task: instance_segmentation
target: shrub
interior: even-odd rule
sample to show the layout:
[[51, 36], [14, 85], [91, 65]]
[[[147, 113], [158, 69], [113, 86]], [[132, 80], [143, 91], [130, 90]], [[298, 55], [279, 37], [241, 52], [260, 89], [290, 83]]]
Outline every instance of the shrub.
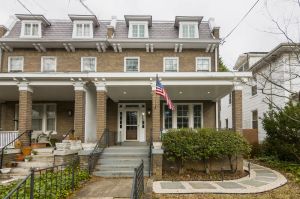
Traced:
[[213, 129], [173, 129], [164, 134], [162, 138], [163, 144], [165, 151], [165, 156], [168, 160], [176, 162], [178, 166], [180, 174], [184, 169], [184, 163], [191, 160], [202, 161], [204, 162], [207, 171], [208, 173], [207, 160], [211, 158], [219, 158], [228, 157], [232, 171], [233, 171], [232, 158], [238, 155], [248, 155], [250, 152], [250, 146], [244, 138], [238, 133], [230, 131], [217, 131]]
[[274, 111], [276, 110], [271, 110], [264, 114], [264, 117], [262, 121], [263, 126], [267, 133], [267, 136], [264, 145], [264, 151], [266, 155], [275, 156], [280, 160], [289, 161], [296, 161], [300, 162], [300, 104], [299, 102], [295, 104], [289, 102], [282, 110]]

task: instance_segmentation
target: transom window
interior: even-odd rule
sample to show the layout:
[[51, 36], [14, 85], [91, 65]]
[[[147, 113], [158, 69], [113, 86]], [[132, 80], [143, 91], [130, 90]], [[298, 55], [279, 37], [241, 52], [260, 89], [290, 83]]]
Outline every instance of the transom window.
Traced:
[[42, 57], [41, 60], [41, 68], [42, 72], [55, 72], [56, 70], [56, 65], [57, 63], [56, 59], [57, 61], [56, 57]]
[[91, 21], [74, 21], [73, 28], [73, 38], [92, 38], [93, 36], [93, 22]]
[[199, 38], [198, 27], [198, 23], [196, 22], [180, 22], [179, 38]]
[[146, 22], [142, 22], [138, 21], [140, 22], [129, 22], [129, 29], [128, 38], [148, 38], [148, 23]]
[[164, 72], [178, 72], [179, 58], [177, 57], [165, 57], [164, 60]]
[[23, 71], [24, 63], [24, 57], [20, 56], [11, 56], [13, 57], [9, 57], [8, 60], [8, 71], [11, 72], [21, 72]]
[[96, 57], [82, 57], [81, 60], [81, 71], [84, 72], [96, 72]]
[[124, 60], [124, 71], [127, 72], [139, 72], [139, 63], [140, 65], [139, 61], [140, 63], [139, 57], [125, 57]]
[[164, 129], [179, 128], [202, 128], [203, 124], [203, 105], [201, 104], [188, 103], [184, 104], [175, 104], [176, 108], [174, 111], [170, 110], [169, 110], [167, 105], [164, 105], [163, 114], [163, 123]]
[[211, 58], [209, 57], [196, 57], [196, 72], [203, 71], [211, 71]]
[[37, 21], [22, 21], [21, 36], [22, 37], [41, 37], [41, 22]]

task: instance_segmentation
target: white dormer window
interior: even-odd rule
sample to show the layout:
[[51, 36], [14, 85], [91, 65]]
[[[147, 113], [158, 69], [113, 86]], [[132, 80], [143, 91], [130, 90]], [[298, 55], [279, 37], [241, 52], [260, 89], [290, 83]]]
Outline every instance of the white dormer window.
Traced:
[[41, 36], [41, 22], [39, 21], [29, 21], [26, 20], [22, 21], [21, 36], [22, 37], [27, 37], [40, 38]]
[[130, 21], [129, 24], [129, 29], [128, 38], [146, 38], [150, 37], [148, 35], [148, 22], [144, 21], [146, 22], [136, 21]]
[[199, 33], [198, 22], [180, 22], [179, 31], [179, 38], [199, 38]]
[[93, 22], [91, 21], [74, 21], [73, 24], [73, 38], [93, 38]]

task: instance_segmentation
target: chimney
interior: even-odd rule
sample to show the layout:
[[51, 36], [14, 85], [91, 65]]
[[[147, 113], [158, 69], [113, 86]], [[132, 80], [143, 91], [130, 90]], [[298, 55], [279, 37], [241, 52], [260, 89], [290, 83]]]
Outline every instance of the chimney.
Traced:
[[1, 25], [0, 26], [0, 38], [4, 36], [8, 30], [5, 26]]
[[211, 30], [212, 35], [217, 39], [221, 38], [220, 37], [220, 27], [215, 26], [215, 19], [213, 18], [209, 18], [208, 22]]
[[107, 37], [108, 39], [112, 39], [114, 37], [115, 27], [116, 29], [117, 18], [116, 16], [112, 16], [112, 19], [110, 25], [107, 26]]

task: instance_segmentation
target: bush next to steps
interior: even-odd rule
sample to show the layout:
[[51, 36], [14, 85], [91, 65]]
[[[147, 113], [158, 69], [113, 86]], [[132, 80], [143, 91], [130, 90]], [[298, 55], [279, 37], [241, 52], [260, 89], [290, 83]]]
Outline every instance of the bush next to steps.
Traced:
[[218, 159], [222, 158], [227, 157], [229, 161], [231, 170], [234, 171], [234, 168], [232, 162], [233, 158], [239, 155], [249, 155], [251, 148], [250, 146], [243, 136], [238, 133], [232, 131], [224, 130], [218, 131], [214, 129], [173, 129], [163, 134], [162, 139], [163, 145], [165, 152], [164, 154], [167, 160], [171, 161], [176, 162], [180, 173], [184, 171], [184, 165], [190, 161], [203, 161], [207, 172], [209, 172], [208, 169], [207, 161], [212, 158]]
[[262, 146], [263, 154], [269, 156], [274, 156], [280, 160], [287, 161], [293, 161], [300, 162], [300, 102], [296, 103], [288, 103], [283, 109], [279, 110], [275, 110], [273, 109], [264, 114], [264, 119], [263, 117], [262, 123], [267, 135], [265, 141]]

